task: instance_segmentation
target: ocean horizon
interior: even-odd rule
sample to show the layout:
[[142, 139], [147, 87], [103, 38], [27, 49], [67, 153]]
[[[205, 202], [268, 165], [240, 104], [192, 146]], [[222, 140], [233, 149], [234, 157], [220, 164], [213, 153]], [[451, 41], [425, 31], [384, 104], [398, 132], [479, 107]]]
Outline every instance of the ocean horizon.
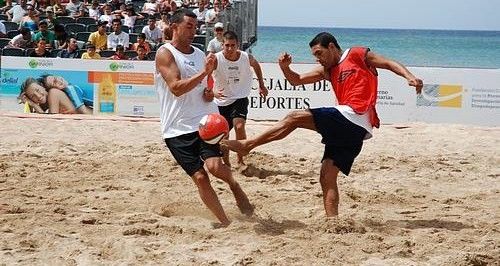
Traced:
[[314, 63], [316, 59], [311, 55], [308, 43], [317, 33], [325, 31], [334, 35], [342, 49], [354, 46], [362, 46], [369, 47], [373, 52], [398, 61], [408, 66], [443, 67], [472, 68], [487, 68], [496, 69], [500, 68], [500, 31], [486, 30], [403, 29], [371, 28], [340, 28], [312, 27], [268, 26], [258, 26], [257, 42], [251, 49], [253, 55], [261, 62], [277, 62], [278, 55], [285, 51], [292, 54], [294, 63]]

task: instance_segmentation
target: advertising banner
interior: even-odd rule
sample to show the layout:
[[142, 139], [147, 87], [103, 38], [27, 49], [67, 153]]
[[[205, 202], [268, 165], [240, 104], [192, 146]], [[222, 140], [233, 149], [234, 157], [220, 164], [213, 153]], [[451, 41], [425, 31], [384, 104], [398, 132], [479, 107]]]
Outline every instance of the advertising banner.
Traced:
[[[0, 110], [12, 110], [24, 111], [26, 106], [20, 103], [19, 96], [22, 88], [26, 89], [26, 81], [30, 78], [38, 80], [42, 87], [33, 86], [41, 90], [49, 91], [54, 81], [67, 86], [62, 89], [70, 98], [77, 98], [73, 103], [84, 104], [93, 110], [94, 115], [112, 113], [120, 115], [151, 116], [159, 117], [159, 107], [157, 95], [154, 89], [154, 62], [148, 61], [78, 60], [71, 59], [10, 57], [2, 57], [0, 97]], [[424, 80], [424, 87], [421, 95], [416, 95], [414, 88], [407, 85], [407, 81], [389, 71], [379, 69], [379, 82], [377, 108], [382, 123], [420, 122], [456, 123], [495, 126], [500, 126], [500, 69], [479, 69], [411, 67], [413, 73]], [[249, 118], [257, 120], [280, 120], [290, 111], [311, 108], [337, 105], [330, 81], [323, 81], [313, 84], [293, 86], [284, 77], [277, 63], [261, 63], [265, 85], [269, 90], [269, 95], [264, 99], [259, 96], [258, 82], [255, 77], [249, 100]], [[290, 67], [299, 73], [312, 70], [316, 64], [294, 64]], [[48, 84], [41, 82], [44, 78], [54, 76], [59, 78], [50, 78]]]
[[[51, 90], [62, 90], [79, 113], [78, 109], [84, 105], [95, 114], [108, 114], [154, 116], [158, 115], [156, 95], [153, 87], [154, 81], [152, 62], [100, 60], [83, 60], [52, 58], [2, 57], [0, 100], [0, 110], [10, 110], [29, 111], [25, 102], [39, 107], [46, 112], [54, 102], [49, 100]], [[61, 107], [55, 111], [63, 113], [68, 111]]]

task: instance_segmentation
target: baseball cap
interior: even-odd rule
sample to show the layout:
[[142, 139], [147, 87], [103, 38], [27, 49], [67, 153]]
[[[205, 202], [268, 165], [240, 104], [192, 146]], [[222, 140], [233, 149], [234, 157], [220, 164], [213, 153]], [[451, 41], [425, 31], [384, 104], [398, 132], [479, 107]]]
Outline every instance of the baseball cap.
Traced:
[[223, 23], [219, 22], [217, 22], [216, 24], [215, 22], [214, 28], [224, 28], [224, 27]]

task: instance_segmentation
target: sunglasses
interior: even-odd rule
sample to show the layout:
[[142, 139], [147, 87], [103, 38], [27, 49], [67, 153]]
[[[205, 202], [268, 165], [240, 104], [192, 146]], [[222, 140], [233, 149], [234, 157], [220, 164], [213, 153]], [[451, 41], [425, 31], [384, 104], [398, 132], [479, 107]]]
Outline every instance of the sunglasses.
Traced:
[[216, 28], [215, 31], [223, 31], [223, 28]]

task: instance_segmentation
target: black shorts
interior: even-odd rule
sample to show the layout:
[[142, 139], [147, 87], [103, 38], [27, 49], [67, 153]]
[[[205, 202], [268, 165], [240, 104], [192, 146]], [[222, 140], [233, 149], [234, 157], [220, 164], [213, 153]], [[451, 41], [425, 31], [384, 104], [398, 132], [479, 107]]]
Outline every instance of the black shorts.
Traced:
[[339, 168], [342, 173], [348, 176], [355, 158], [358, 156], [362, 148], [364, 138], [367, 132], [365, 129], [353, 123], [343, 116], [336, 108], [329, 107], [327, 108], [320, 108], [310, 109], [313, 116], [314, 121], [317, 131], [322, 135], [322, 141], [325, 145], [324, 155], [322, 161], [328, 158], [333, 160], [335, 165]]
[[248, 112], [248, 108], [249, 102], [248, 98], [242, 98], [238, 99], [233, 103], [229, 105], [225, 106], [218, 106], [219, 112], [226, 119], [229, 124], [229, 129], [233, 129], [233, 119], [236, 118], [242, 118], [246, 120]]
[[174, 137], [165, 139], [165, 143], [175, 159], [187, 174], [191, 176], [200, 169], [203, 168], [204, 160], [211, 157], [223, 157], [218, 143], [213, 145], [203, 142], [199, 136], [198, 132], [194, 132]]

